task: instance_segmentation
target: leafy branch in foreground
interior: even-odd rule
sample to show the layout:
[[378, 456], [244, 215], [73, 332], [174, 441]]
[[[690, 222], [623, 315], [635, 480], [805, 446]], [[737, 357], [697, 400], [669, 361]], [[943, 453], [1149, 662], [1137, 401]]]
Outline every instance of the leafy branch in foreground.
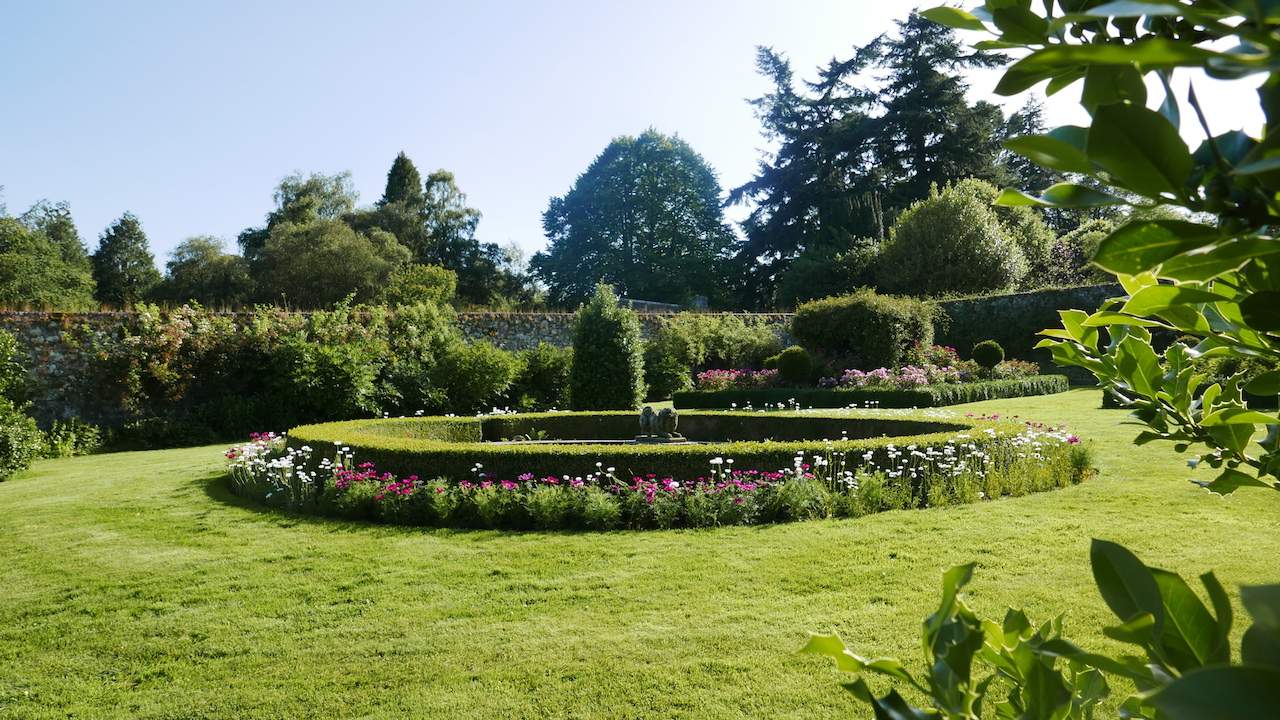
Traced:
[[[886, 658], [867, 659], [852, 652], [837, 635], [812, 635], [801, 652], [831, 657], [839, 669], [859, 676], [844, 687], [871, 708], [878, 720], [970, 719], [979, 717], [1068, 719], [1090, 718], [1118, 681], [1135, 689], [1120, 703], [1122, 717], [1177, 720], [1211, 717], [1226, 720], [1268, 717], [1280, 706], [1280, 585], [1244, 587], [1240, 595], [1254, 622], [1245, 632], [1239, 648], [1240, 664], [1232, 664], [1230, 633], [1234, 614], [1226, 592], [1211, 571], [1199, 577], [1209, 599], [1208, 607], [1179, 574], [1147, 566], [1125, 548], [1110, 542], [1094, 539], [1091, 550], [1092, 571], [1101, 596], [1120, 622], [1103, 630], [1108, 637], [1136, 647], [1143, 654], [1114, 656], [1086, 651], [1063, 637], [1063, 617], [1036, 625], [1021, 610], [1008, 610], [1001, 622], [980, 618], [965, 602], [960, 592], [973, 576], [974, 563], [955, 567], [944, 573], [941, 604], [923, 623], [924, 672], [914, 673], [898, 660]], [[917, 707], [895, 690], [877, 697], [863, 675], [878, 675], [908, 685], [930, 702]]]
[[[1073, 177], [1034, 196], [1005, 189], [999, 204], [1067, 208], [1127, 205], [1144, 209], [1167, 205], [1190, 218], [1212, 217], [1211, 221], [1135, 218], [1102, 240], [1093, 262], [1116, 276], [1128, 295], [1109, 301], [1098, 312], [1063, 311], [1063, 327], [1046, 331], [1040, 346], [1050, 349], [1057, 363], [1087, 368], [1149, 428], [1136, 441], [1170, 440], [1180, 452], [1195, 448], [1203, 461], [1220, 471], [1208, 487], [1224, 494], [1245, 485], [1280, 488], [1280, 415], [1249, 406], [1246, 397], [1280, 395], [1280, 263], [1280, 246], [1273, 233], [1280, 219], [1280, 8], [1276, 3], [1217, 0], [1130, 2], [1044, 0], [1042, 14], [1032, 10], [1030, 0], [990, 0], [970, 11], [945, 6], [922, 12], [924, 16], [951, 27], [991, 34], [976, 47], [1022, 54], [1004, 73], [996, 92], [1012, 96], [1046, 80], [1049, 95], [1082, 81], [1081, 103], [1091, 116], [1089, 127], [1063, 126], [1043, 135], [1013, 138], [1007, 149]], [[1183, 100], [1173, 92], [1174, 71], [1194, 68], [1219, 81], [1265, 74], [1257, 98], [1267, 126], [1258, 138], [1238, 129], [1213, 136], [1192, 86]], [[1228, 356], [1273, 368], [1265, 372], [1212, 383], [1194, 361]], [[1184, 110], [1189, 110], [1207, 137], [1193, 151], [1178, 133]], [[1182, 338], [1158, 352], [1152, 334]], [[1148, 76], [1163, 90], [1163, 98], [1148, 98]]]

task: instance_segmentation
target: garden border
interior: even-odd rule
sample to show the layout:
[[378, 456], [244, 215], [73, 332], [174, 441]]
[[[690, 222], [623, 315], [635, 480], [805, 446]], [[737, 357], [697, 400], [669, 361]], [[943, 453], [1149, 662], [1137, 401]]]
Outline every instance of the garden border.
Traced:
[[679, 409], [723, 409], [752, 407], [757, 408], [794, 404], [800, 407], [830, 409], [873, 405], [880, 408], [929, 408], [995, 399], [1060, 393], [1069, 390], [1069, 379], [1063, 375], [1040, 375], [1026, 378], [932, 385], [911, 389], [872, 389], [770, 388], [711, 391], [683, 391], [672, 394], [673, 406]]

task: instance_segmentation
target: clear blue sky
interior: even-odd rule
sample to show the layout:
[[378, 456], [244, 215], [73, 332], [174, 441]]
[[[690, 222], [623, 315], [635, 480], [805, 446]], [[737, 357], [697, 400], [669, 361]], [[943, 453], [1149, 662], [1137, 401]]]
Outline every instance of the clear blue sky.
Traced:
[[[898, 0], [701, 0], [493, 2], [79, 2], [0, 0], [0, 82], [7, 105], [0, 115], [0, 181], [10, 213], [18, 214], [38, 199], [67, 200], [91, 251], [102, 228], [127, 209], [140, 216], [160, 265], [180, 240], [199, 233], [222, 236], [232, 248], [239, 229], [262, 222], [278, 179], [293, 171], [352, 172], [363, 203], [376, 201], [395, 153], [404, 149], [422, 171], [449, 168], [484, 217], [478, 229], [483, 240], [519, 244], [528, 254], [543, 246], [539, 217], [550, 196], [561, 194], [612, 137], [652, 127], [684, 137], [715, 166], [726, 189], [750, 178], [763, 144], [746, 100], [767, 87], [754, 71], [754, 47], [763, 43], [788, 52], [801, 74], [892, 27], [918, 3]], [[1209, 95], [1206, 102], [1235, 125], [1244, 103], [1238, 94]], [[1052, 121], [1079, 119], [1067, 99], [1049, 105]], [[994, 74], [973, 77], [976, 95], [993, 85]]]

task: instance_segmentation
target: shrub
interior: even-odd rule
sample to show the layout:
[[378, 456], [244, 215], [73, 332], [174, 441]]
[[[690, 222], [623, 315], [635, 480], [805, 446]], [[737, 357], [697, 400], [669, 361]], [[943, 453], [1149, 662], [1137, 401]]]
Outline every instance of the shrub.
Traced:
[[777, 370], [780, 360], [780, 353], [778, 354], [769, 356], [762, 363], [764, 369], [773, 370]]
[[34, 420], [25, 414], [21, 408], [8, 399], [0, 398], [0, 482], [29, 467], [32, 461], [41, 455], [43, 448], [43, 437]]
[[794, 386], [802, 386], [810, 384], [812, 378], [813, 364], [808, 351], [799, 346], [792, 346], [783, 351], [778, 357], [778, 374], [783, 384]]
[[450, 406], [459, 412], [472, 412], [490, 410], [505, 396], [520, 369], [520, 364], [515, 355], [486, 342], [456, 343], [440, 358], [435, 371], [435, 381], [444, 391]]
[[1055, 239], [1054, 233], [1044, 221], [1042, 211], [1033, 207], [996, 205], [996, 200], [1000, 193], [999, 189], [990, 183], [976, 178], [967, 178], [953, 184], [955, 191], [971, 194], [990, 207], [1001, 227], [1026, 258], [1027, 271], [1020, 285], [1024, 287], [1036, 287], [1048, 282], [1049, 270]]
[[843, 408], [851, 406], [889, 408], [913, 408], [936, 407], [995, 399], [1059, 393], [1069, 389], [1068, 379], [1061, 375], [1040, 375], [1038, 376], [931, 385], [910, 389], [857, 388], [853, 389], [793, 388], [731, 389], [707, 392], [699, 391], [680, 392], [673, 396], [674, 406], [679, 409], [722, 409], [754, 407], [760, 409], [782, 405], [794, 405], [806, 408]]
[[1005, 357], [1005, 353], [1003, 348], [1000, 344], [993, 340], [984, 340], [974, 345], [971, 352], [971, 358], [982, 367], [991, 370], [1004, 361]]
[[635, 313], [619, 305], [617, 297], [609, 287], [603, 284], [598, 286], [594, 296], [579, 309], [574, 325], [573, 355], [575, 360], [570, 376], [570, 403], [573, 408], [581, 410], [612, 409], [635, 409], [644, 398], [643, 376], [644, 364], [640, 325]]
[[795, 259], [780, 276], [774, 298], [774, 307], [790, 308], [801, 302], [849, 292], [856, 288], [875, 285], [875, 274], [882, 247], [877, 240], [869, 238], [855, 238], [850, 249], [840, 252], [806, 251]]
[[53, 421], [50, 427], [44, 434], [41, 456], [51, 458], [69, 457], [90, 454], [98, 451], [103, 446], [103, 438], [101, 429], [77, 418], [64, 421]]
[[1027, 273], [1027, 260], [1022, 250], [1006, 230], [990, 206], [963, 186], [949, 185], [941, 190], [933, 186], [929, 197], [913, 204], [899, 215], [891, 230], [880, 260], [879, 286], [894, 292], [925, 296], [953, 293], [979, 293], [1011, 288], [1019, 284]]
[[542, 410], [564, 408], [568, 407], [568, 392], [572, 361], [572, 350], [541, 342], [537, 347], [517, 353], [519, 370], [508, 392], [508, 405], [520, 410]]
[[437, 265], [417, 264], [409, 264], [396, 269], [389, 275], [380, 295], [380, 301], [391, 307], [429, 303], [440, 305], [446, 305], [452, 302], [456, 294], [457, 284], [457, 274], [452, 270]]
[[1113, 281], [1114, 277], [1099, 268], [1092, 266], [1090, 262], [1102, 240], [1114, 230], [1116, 224], [1106, 219], [1095, 219], [1084, 223], [1054, 240], [1048, 262], [1046, 282], [1057, 285], [1075, 285]]
[[692, 313], [680, 313], [663, 321], [645, 348], [645, 379], [651, 399], [665, 399], [674, 392], [689, 389], [692, 375], [699, 370], [709, 368], [756, 368], [761, 366], [766, 357], [778, 352], [782, 346], [776, 327], [763, 320], [747, 319], [734, 315], [716, 315]]
[[792, 320], [791, 334], [806, 347], [824, 356], [847, 361], [848, 367], [897, 367], [911, 360], [919, 347], [927, 347], [932, 344], [935, 310], [933, 306], [917, 300], [880, 295], [871, 290], [862, 290], [851, 294], [805, 303], [798, 308]]

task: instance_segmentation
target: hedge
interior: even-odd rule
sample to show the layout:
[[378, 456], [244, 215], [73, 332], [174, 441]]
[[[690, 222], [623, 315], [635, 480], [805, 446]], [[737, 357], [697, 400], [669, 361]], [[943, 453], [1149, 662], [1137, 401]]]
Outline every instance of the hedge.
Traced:
[[873, 405], [882, 408], [917, 408], [936, 407], [994, 399], [1059, 393], [1069, 389], [1068, 378], [1062, 375], [1040, 375], [1028, 378], [934, 385], [911, 389], [839, 389], [793, 388], [740, 389], [720, 391], [693, 391], [676, 393], [673, 397], [674, 407], [682, 409], [724, 409], [750, 406], [757, 408], [795, 403], [805, 408], [842, 408]]
[[964, 356], [976, 344], [985, 340], [996, 340], [1011, 358], [1048, 362], [1048, 352], [1035, 351], [1034, 346], [1042, 339], [1037, 333], [1047, 328], [1060, 327], [1059, 310], [1078, 309], [1091, 312], [1097, 310], [1104, 301], [1125, 294], [1120, 285], [1105, 284], [1061, 289], [1046, 289], [1027, 292], [939, 301], [936, 306], [942, 311], [934, 330], [934, 343], [954, 347]]
[[[598, 412], [594, 413], [539, 413], [469, 418], [407, 418], [350, 421], [302, 426], [288, 432], [290, 447], [311, 446], [320, 458], [331, 454], [336, 444], [350, 448], [357, 462], [373, 462], [379, 470], [406, 477], [468, 479], [478, 462], [485, 473], [512, 480], [523, 473], [581, 476], [594, 472], [600, 467], [616, 467], [619, 474], [655, 474], [688, 478], [706, 475], [713, 457], [733, 458], [738, 469], [776, 470], [790, 468], [797, 453], [819, 453], [830, 447], [859, 457], [870, 450], [884, 463], [888, 446], [943, 444], [962, 432], [978, 428], [995, 428], [997, 434], [974, 433], [974, 439], [982, 442], [1020, 432], [1021, 425], [964, 418], [939, 419], [908, 413], [887, 417], [882, 414], [818, 413], [705, 412], [680, 414], [680, 430], [691, 439], [708, 441], [688, 444], [601, 444], [539, 443], [497, 444], [491, 441], [541, 431], [560, 439], [630, 439], [637, 433], [637, 413]], [[725, 442], [723, 435], [748, 438], [743, 441]]]

